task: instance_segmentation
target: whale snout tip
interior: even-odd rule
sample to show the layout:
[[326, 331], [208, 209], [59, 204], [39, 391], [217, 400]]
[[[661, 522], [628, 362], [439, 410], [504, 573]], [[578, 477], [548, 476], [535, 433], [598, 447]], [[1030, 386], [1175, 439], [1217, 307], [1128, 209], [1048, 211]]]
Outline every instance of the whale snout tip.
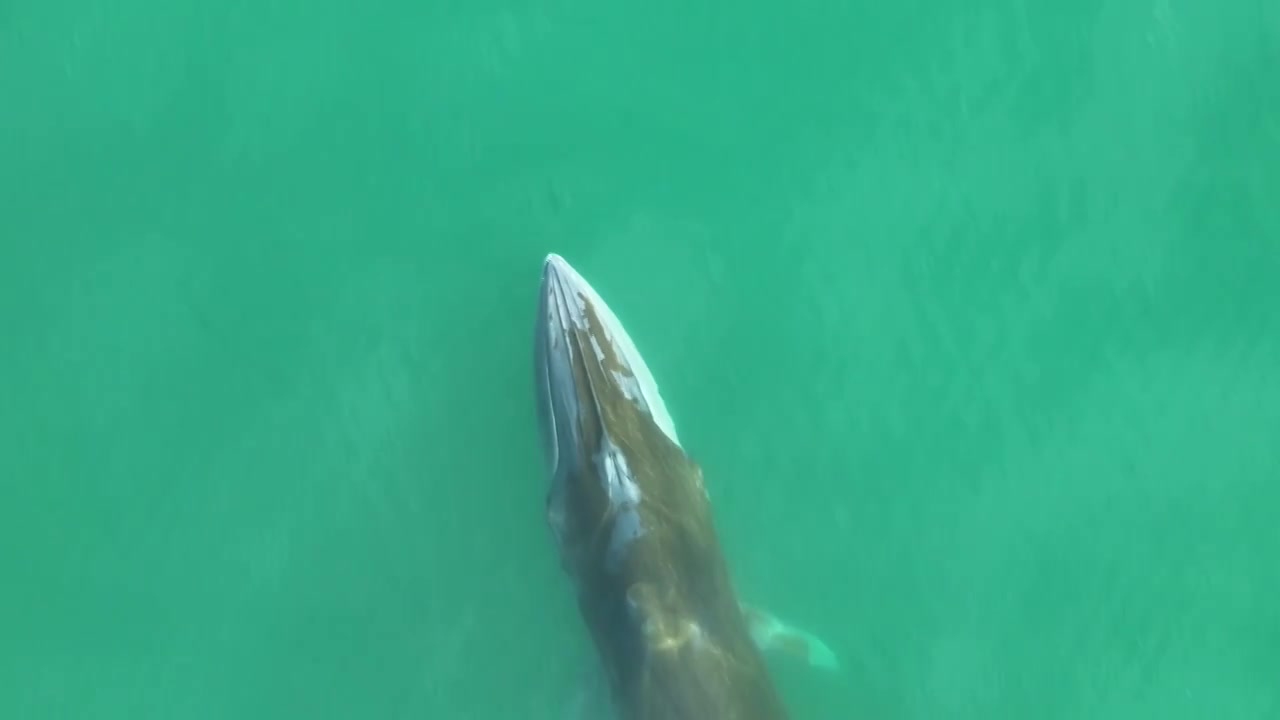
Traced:
[[565, 259], [559, 254], [553, 252], [548, 254], [544, 257], [542, 266], [544, 277], [552, 273], [562, 275], [572, 271], [571, 267]]
[[542, 271], [542, 289], [544, 296], [554, 288], [564, 290], [573, 290], [580, 293], [588, 290], [589, 286], [569, 263], [560, 255], [556, 253], [548, 253], [543, 260]]

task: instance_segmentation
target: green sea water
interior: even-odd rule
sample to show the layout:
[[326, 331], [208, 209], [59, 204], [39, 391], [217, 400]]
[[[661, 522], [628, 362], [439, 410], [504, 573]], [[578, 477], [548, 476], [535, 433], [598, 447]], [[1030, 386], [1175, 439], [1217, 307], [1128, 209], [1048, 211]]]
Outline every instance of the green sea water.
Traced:
[[545, 486], [532, 398], [532, 336], [541, 258], [561, 253], [611, 302], [655, 371], [689, 452], [702, 466], [741, 595], [820, 635], [842, 658], [839, 676], [777, 661], [774, 674], [795, 718], [1280, 718], [1280, 4], [1248, 0], [713, 3], [438, 2], [0, 0], [0, 719], [564, 718], [591, 663], [590, 650], [542, 517]]

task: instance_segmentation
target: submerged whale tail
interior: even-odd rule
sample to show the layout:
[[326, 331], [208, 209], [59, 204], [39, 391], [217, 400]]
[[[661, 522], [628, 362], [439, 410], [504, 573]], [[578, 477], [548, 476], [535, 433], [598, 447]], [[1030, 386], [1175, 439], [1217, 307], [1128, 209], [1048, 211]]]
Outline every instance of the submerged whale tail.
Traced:
[[809, 632], [789, 624], [760, 608], [742, 604], [743, 614], [754, 642], [763, 652], [786, 655], [816, 668], [834, 672], [841, 668], [835, 653], [821, 639]]

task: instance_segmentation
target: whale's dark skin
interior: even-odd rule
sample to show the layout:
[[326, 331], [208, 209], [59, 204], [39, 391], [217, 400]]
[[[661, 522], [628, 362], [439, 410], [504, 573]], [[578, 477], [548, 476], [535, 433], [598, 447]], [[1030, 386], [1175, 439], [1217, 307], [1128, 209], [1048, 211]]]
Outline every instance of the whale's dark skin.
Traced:
[[564, 260], [552, 254], [544, 264], [536, 342], [536, 384], [540, 426], [551, 478], [546, 517], [557, 541], [563, 568], [575, 583], [580, 613], [608, 679], [614, 707], [623, 720], [779, 720], [788, 716], [748, 626], [724, 558], [699, 466], [682, 449], [646, 366], [619, 322], [596, 293]]

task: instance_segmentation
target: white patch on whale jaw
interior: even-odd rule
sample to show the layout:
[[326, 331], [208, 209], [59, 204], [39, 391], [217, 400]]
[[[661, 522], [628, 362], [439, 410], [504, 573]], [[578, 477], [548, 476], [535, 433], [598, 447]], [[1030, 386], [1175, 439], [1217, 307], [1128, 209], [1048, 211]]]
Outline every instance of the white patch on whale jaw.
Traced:
[[634, 542], [644, 536], [648, 531], [642, 521], [639, 511], [642, 495], [622, 449], [605, 433], [600, 451], [595, 458], [600, 480], [608, 498], [610, 506], [609, 512], [613, 521], [606, 558], [606, 569], [615, 573], [620, 571]]
[[572, 477], [572, 472], [568, 467], [554, 477], [546, 497], [546, 521], [560, 552], [562, 567], [572, 575], [576, 575], [578, 562], [582, 559], [583, 543], [590, 539], [582, 533], [586, 530], [571, 516], [567, 501], [567, 493], [574, 492], [572, 486], [578, 482], [598, 482], [605, 495], [608, 505], [603, 511], [608, 525], [608, 543], [604, 557], [605, 568], [612, 573], [621, 572], [634, 542], [645, 536], [649, 529], [642, 520], [640, 509], [643, 495], [623, 451], [606, 433], [602, 434], [601, 448], [593, 457], [590, 465], [595, 478]]

